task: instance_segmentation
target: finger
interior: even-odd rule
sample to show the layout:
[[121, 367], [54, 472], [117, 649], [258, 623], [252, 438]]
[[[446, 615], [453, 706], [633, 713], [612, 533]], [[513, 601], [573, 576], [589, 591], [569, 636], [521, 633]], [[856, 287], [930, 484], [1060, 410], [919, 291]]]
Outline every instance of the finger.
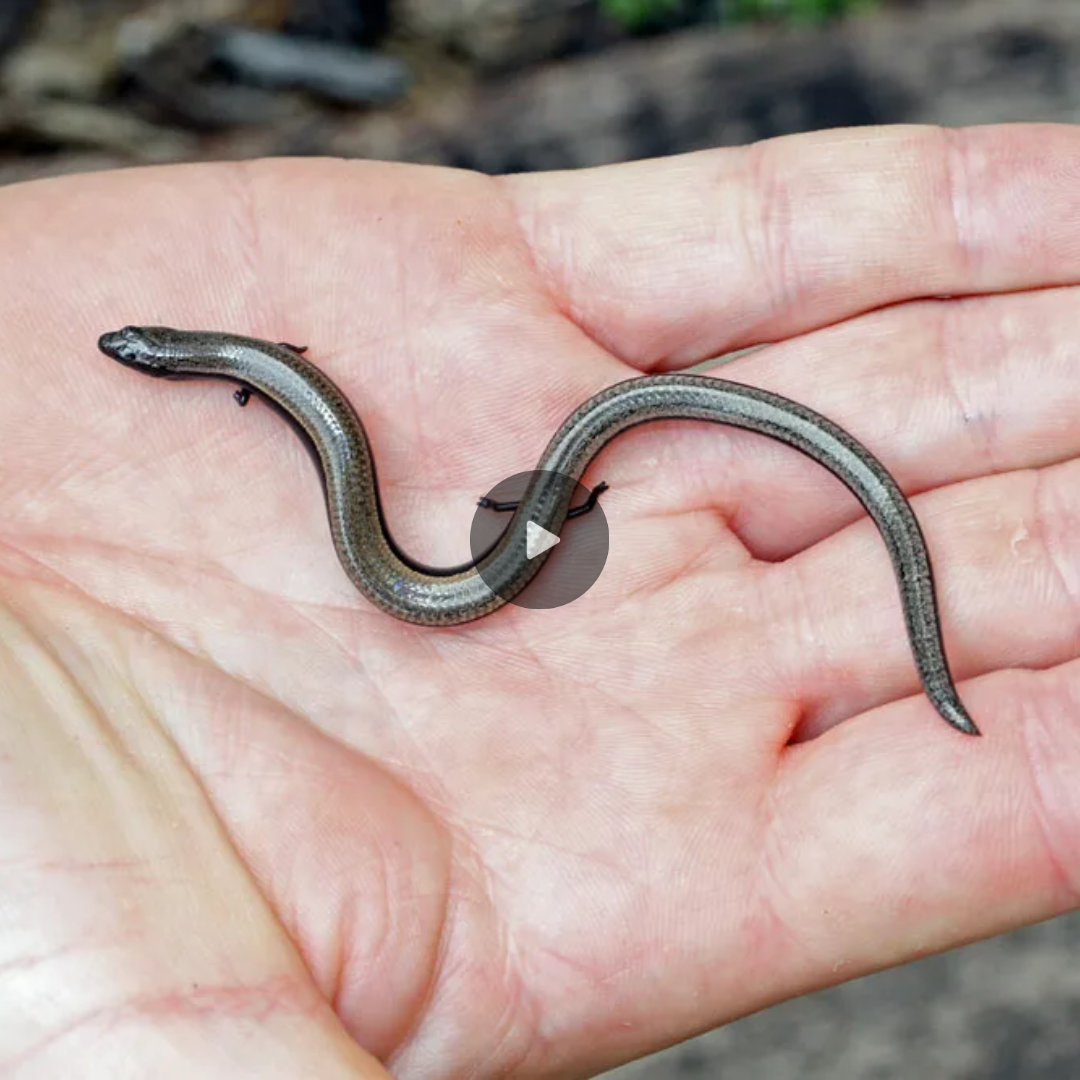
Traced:
[[[699, 767], [685, 764], [678, 789], [664, 788], [661, 803], [664, 824], [680, 823], [666, 841], [650, 844], [664, 832], [627, 828], [636, 843], [633, 862], [604, 897], [607, 921], [613, 910], [633, 925], [631, 961], [589, 922], [560, 924], [562, 949], [587, 940], [592, 972], [603, 975], [607, 1003], [624, 1019], [619, 1031], [588, 1043], [580, 1030], [581, 1007], [552, 1014], [582, 1054], [602, 1055], [593, 1068], [673, 1042], [786, 999], [1073, 909], [1080, 884], [1080, 806], [1074, 780], [1080, 756], [1073, 718], [1080, 703], [1080, 669], [1043, 673], [1005, 673], [980, 680], [972, 689], [976, 709], [995, 703], [1002, 723], [980, 741], [921, 723], [911, 702], [894, 703], [814, 741], [790, 748], [766, 764], [760, 755], [724, 755], [678, 740]], [[746, 771], [767, 772], [763, 786], [747, 783]], [[588, 912], [595, 899], [586, 892], [576, 911]], [[644, 882], [640, 893], [628, 888], [625, 880]], [[656, 777], [643, 763], [636, 776], [647, 776]]]
[[822, 132], [779, 139], [750, 146], [572, 173], [516, 177], [503, 181], [555, 303], [595, 340], [636, 366], [685, 365], [744, 345], [780, 339], [910, 297], [978, 293], [1074, 283], [1080, 274], [1080, 133], [1072, 126], [1021, 125], [955, 130], [909, 126]]
[[[877, 312], [758, 354], [732, 375], [765, 386], [780, 385], [797, 400], [806, 401], [855, 434], [891, 471], [908, 496], [983, 476], [1043, 467], [1068, 461], [1080, 454], [1080, 384], [1075, 377], [1076, 289], [1063, 288], [961, 300], [912, 303]], [[776, 500], [752, 500], [734, 524], [755, 553], [767, 559], [783, 558], [826, 535], [829, 518], [838, 525], [860, 517], [862, 510], [830, 479], [798, 457], [755, 462], [755, 480], [769, 474], [780, 487]]]
[[[937, 492], [918, 498], [914, 505], [930, 541], [947, 650], [955, 675], [961, 679], [1005, 668], [1048, 668], [1078, 657], [1077, 604], [1080, 582], [1074, 568], [1080, 564], [1080, 462], [1072, 461], [1049, 468], [968, 482], [946, 493]], [[761, 590], [761, 627], [775, 647], [768, 658], [778, 665], [779, 683], [805, 704], [807, 734], [822, 730], [841, 718], [884, 701], [920, 692], [902, 623], [896, 586], [886, 557], [868, 523], [862, 523], [770, 570], [771, 583]], [[916, 704], [932, 716], [929, 703], [921, 698]], [[976, 723], [995, 722], [996, 710]]]
[[[993, 702], [1002, 721], [980, 741], [921, 725], [909, 702], [897, 703], [786, 752], [742, 846], [730, 815], [712, 813], [700, 800], [666, 810], [688, 814], [679, 842], [656, 854], [666, 872], [662, 908], [652, 914], [661, 930], [641, 929], [646, 940], [663, 939], [668, 979], [662, 1020], [649, 1005], [651, 986], [625, 1005], [645, 1031], [672, 1041], [804, 993], [1074, 909], [1080, 884], [1080, 811], [1074, 779], [1080, 762], [1075, 716], [1080, 703], [1080, 670], [1074, 665], [1054, 672], [994, 675], [972, 687], [977, 710]], [[685, 868], [711, 866], [717, 876], [694, 877]]]
[[[786, 394], [841, 424], [877, 456], [909, 495], [982, 476], [1058, 464], [1080, 454], [1080, 381], [1076, 377], [1076, 289], [1053, 289], [1002, 296], [910, 303], [875, 312], [735, 360], [710, 374]], [[636, 493], [635, 513], [642, 517], [715, 512], [756, 558], [772, 561], [787, 558], [865, 515], [855, 498], [825, 469], [782, 444], [748, 433], [695, 422], [630, 433], [608, 450], [589, 475], [603, 475], [613, 486], [617, 508], [620, 491]], [[719, 545], [716, 558], [729, 562]]]
[[1080, 759], [1076, 720], [1080, 706], [1080, 666], [1075, 662], [1043, 672], [1000, 672], [966, 685], [974, 713], [988, 718], [983, 740], [966, 740], [917, 722], [911, 701], [881, 709], [814, 742], [788, 750], [774, 788], [767, 836], [761, 848], [759, 897], [780, 926], [797, 927], [793, 952], [778, 958], [788, 979], [801, 980], [809, 970], [839, 980], [1053, 916], [1076, 907], [1080, 880], [1080, 810], [1075, 779]]

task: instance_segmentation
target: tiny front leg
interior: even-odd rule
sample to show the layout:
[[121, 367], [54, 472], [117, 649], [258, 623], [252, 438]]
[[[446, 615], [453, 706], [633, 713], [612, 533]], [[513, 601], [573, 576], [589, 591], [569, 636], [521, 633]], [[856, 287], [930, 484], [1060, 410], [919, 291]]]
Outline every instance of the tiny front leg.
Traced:
[[279, 346], [301, 355], [305, 353], [308, 349], [308, 346], [299, 346], [284, 342], [277, 342]]
[[602, 481], [592, 490], [585, 503], [578, 507], [571, 509], [567, 516], [568, 520], [585, 515], [592, 511], [598, 503], [601, 495], [608, 490], [609, 486], [607, 483]]
[[479, 498], [477, 502], [478, 507], [492, 510], [496, 512], [511, 512], [517, 509], [519, 504], [517, 501], [509, 502], [498, 502], [486, 496]]
[[[570, 510], [567, 515], [567, 520], [586, 515], [593, 510], [598, 503], [600, 496], [610, 488], [606, 482], [600, 482], [590, 493], [587, 500], [580, 506]], [[492, 510], [496, 512], [513, 512], [519, 507], [519, 501], [498, 502], [486, 496], [478, 500], [478, 507]]]

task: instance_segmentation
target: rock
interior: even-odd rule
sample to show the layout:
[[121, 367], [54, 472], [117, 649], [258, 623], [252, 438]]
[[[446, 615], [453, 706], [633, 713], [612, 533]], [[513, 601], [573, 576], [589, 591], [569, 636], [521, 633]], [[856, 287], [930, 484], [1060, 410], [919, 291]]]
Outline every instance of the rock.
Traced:
[[408, 68], [399, 59], [346, 45], [233, 26], [223, 25], [212, 30], [210, 50], [212, 58], [239, 80], [270, 88], [303, 89], [344, 104], [371, 104], [391, 102], [403, 97], [412, 81]]

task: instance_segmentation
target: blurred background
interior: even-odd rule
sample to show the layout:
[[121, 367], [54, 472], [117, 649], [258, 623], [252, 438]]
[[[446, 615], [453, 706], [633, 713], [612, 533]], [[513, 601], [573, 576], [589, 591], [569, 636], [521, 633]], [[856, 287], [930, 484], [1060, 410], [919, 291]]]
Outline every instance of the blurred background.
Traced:
[[[904, 122], [956, 125], [1010, 120], [1080, 120], [1080, 0], [392, 0], [0, 0], [0, 184], [74, 171], [185, 160], [324, 154], [446, 164], [492, 172], [581, 167], [722, 145], [825, 127]], [[721, 1075], [730, 1080], [887, 1080], [929, 1076], [937, 1080], [1080, 1080], [1080, 915], [1058, 920], [790, 1002], [609, 1074], [619, 1080]]]
[[1080, 99], [1076, 53], [1080, 35], [1078, 0], [413, 0], [0, 0], [0, 183], [52, 173], [152, 162], [281, 154], [326, 154], [448, 164], [491, 172], [579, 167], [754, 140], [813, 128], [914, 121], [955, 124], [1016, 119], [1073, 119]]

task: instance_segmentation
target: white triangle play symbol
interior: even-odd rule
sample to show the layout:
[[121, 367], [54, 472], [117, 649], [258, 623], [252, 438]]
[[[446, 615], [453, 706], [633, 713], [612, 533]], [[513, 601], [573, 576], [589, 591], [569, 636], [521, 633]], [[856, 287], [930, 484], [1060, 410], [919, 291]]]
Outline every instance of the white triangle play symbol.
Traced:
[[561, 538], [537, 525], [531, 521], [527, 521], [526, 552], [528, 559], [532, 559], [552, 548], [560, 542]]

